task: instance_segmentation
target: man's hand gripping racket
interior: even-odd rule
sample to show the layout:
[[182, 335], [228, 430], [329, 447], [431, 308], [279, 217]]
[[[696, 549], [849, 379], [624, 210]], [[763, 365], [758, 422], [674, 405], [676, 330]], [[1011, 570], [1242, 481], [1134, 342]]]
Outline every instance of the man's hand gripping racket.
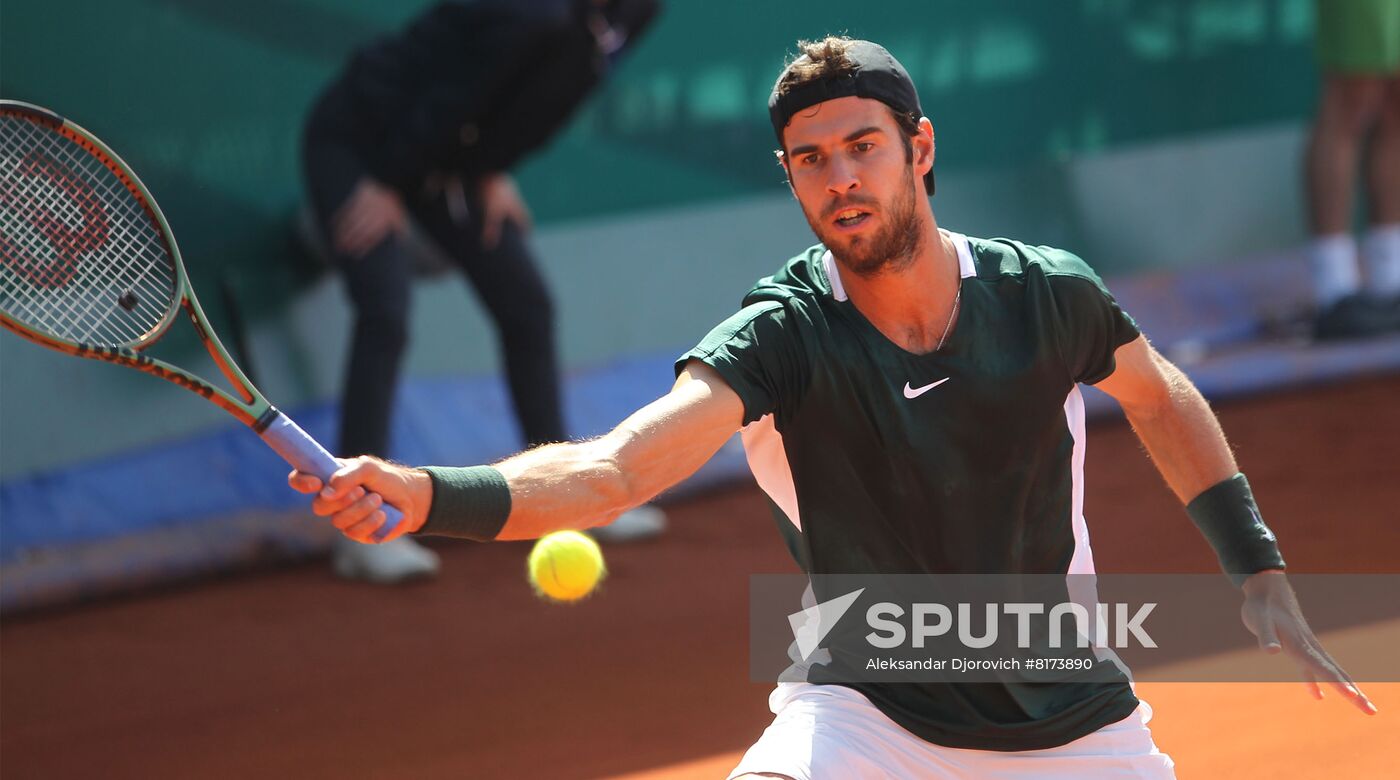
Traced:
[[[156, 202], [129, 167], [110, 148], [82, 128], [42, 108], [20, 102], [0, 101], [0, 325], [31, 341], [63, 353], [125, 365], [162, 378], [201, 395], [255, 430], [268, 445], [298, 470], [327, 481], [342, 465], [324, 448], [266, 400], [237, 367], [215, 335], [190, 286], [174, 238]], [[143, 353], [165, 334], [183, 308], [204, 345], [237, 395], [224, 391], [192, 373]], [[384, 519], [372, 533], [359, 537], [382, 542], [403, 533], [401, 511], [386, 503], [378, 509]]]

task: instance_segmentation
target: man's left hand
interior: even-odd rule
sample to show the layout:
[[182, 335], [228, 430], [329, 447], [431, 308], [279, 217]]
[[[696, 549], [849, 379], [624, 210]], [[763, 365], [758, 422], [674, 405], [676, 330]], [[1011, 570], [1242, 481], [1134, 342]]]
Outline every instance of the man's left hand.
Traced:
[[1298, 663], [1312, 695], [1317, 699], [1324, 698], [1320, 682], [1330, 683], [1339, 693], [1367, 714], [1376, 714], [1377, 709], [1321, 645], [1304, 618], [1294, 592], [1282, 570], [1266, 570], [1250, 576], [1243, 584], [1245, 602], [1241, 609], [1242, 619], [1249, 630], [1255, 634], [1263, 651], [1270, 654], [1285, 652]]

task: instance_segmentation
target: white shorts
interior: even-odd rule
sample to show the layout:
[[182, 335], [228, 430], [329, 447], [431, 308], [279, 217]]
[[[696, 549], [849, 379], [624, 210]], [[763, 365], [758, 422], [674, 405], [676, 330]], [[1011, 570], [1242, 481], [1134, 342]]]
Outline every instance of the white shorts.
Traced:
[[932, 744], [907, 731], [879, 711], [864, 695], [845, 686], [787, 682], [778, 684], [769, 701], [776, 718], [730, 774], [729, 779], [747, 773], [776, 773], [800, 780], [872, 778], [926, 778], [933, 780], [1174, 780], [1173, 761], [1156, 747], [1147, 726], [1153, 712], [1145, 701], [1128, 717], [1065, 745], [1049, 749], [1009, 752], [951, 748]]

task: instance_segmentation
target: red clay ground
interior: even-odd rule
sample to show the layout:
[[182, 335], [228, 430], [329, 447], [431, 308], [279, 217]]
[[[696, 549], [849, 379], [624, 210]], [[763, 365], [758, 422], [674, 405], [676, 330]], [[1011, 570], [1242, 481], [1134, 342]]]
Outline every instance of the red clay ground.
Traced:
[[[9, 619], [0, 628], [0, 774], [8, 778], [127, 777], [600, 777], [630, 774], [654, 777], [720, 777], [767, 723], [766, 685], [747, 681], [747, 574], [794, 571], [753, 487], [673, 506], [674, 531], [658, 542], [608, 550], [612, 577], [597, 598], [566, 608], [535, 601], [523, 579], [525, 545], [443, 544], [444, 574], [436, 583], [387, 590], [337, 582], [323, 565], [303, 565], [56, 613]], [[1400, 416], [1400, 376], [1224, 405], [1221, 417], [1295, 571], [1400, 572], [1400, 474], [1396, 470]], [[1335, 696], [1317, 704], [1292, 685], [1158, 685], [1142, 689], [1158, 711], [1154, 727], [1160, 747], [1174, 755], [1183, 778], [1315, 778], [1395, 776], [1400, 684], [1366, 686], [1383, 711], [1373, 719], [1345, 709]], [[1099, 565], [1105, 571], [1214, 571], [1213, 559], [1122, 423], [1095, 425], [1089, 435], [1087, 510]]]

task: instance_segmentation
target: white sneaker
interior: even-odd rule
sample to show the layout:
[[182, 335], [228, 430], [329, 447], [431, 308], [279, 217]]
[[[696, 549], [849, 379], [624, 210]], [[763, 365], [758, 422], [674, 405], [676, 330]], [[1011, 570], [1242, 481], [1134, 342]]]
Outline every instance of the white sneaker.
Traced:
[[610, 544], [634, 542], [660, 536], [667, 528], [667, 518], [664, 511], [650, 504], [637, 507], [618, 516], [612, 523], [602, 526], [591, 528], [587, 532], [600, 542]]
[[439, 556], [406, 536], [378, 545], [359, 543], [340, 535], [335, 541], [333, 549], [333, 571], [344, 579], [365, 581], [377, 584], [394, 584], [416, 579], [428, 579], [436, 576], [440, 566]]

